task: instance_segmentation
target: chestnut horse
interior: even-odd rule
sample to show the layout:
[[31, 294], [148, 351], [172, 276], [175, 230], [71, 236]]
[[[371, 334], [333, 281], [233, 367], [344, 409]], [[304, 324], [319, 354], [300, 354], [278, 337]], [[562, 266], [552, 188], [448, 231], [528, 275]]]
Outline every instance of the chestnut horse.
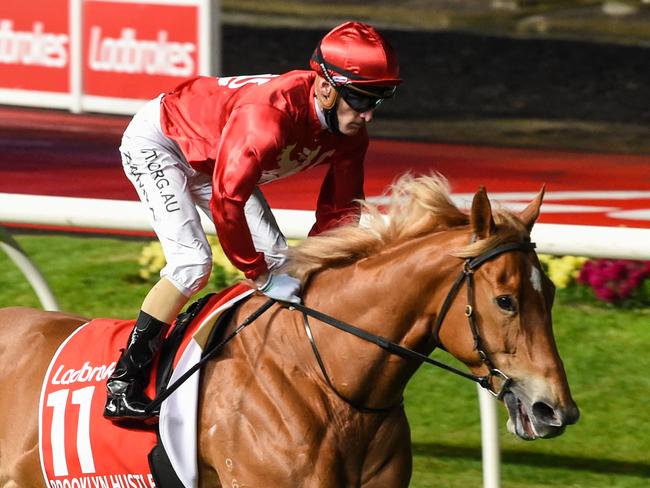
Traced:
[[[290, 254], [290, 270], [304, 283], [303, 304], [424, 356], [439, 346], [464, 363], [471, 373], [505, 401], [509, 414], [508, 430], [524, 439], [549, 438], [560, 434], [579, 417], [553, 337], [551, 314], [554, 290], [530, 245], [530, 231], [539, 213], [544, 190], [518, 215], [507, 211], [493, 212], [484, 189], [475, 194], [469, 216], [452, 203], [446, 181], [437, 175], [417, 178], [408, 175], [395, 182], [386, 220], [375, 207], [368, 206], [368, 222], [362, 226], [345, 226], [318, 237], [308, 238]], [[199, 461], [201, 487], [408, 487], [412, 466], [409, 427], [401, 400], [406, 384], [421, 363], [333, 327], [314, 317], [307, 319], [298, 309], [276, 304], [233, 340], [202, 372], [199, 406]], [[0, 311], [0, 488], [44, 487], [39, 468], [37, 410], [42, 379], [55, 349], [84, 319], [63, 314], [13, 308]], [[228, 326], [230, 332], [267, 299], [255, 296], [239, 309]]]

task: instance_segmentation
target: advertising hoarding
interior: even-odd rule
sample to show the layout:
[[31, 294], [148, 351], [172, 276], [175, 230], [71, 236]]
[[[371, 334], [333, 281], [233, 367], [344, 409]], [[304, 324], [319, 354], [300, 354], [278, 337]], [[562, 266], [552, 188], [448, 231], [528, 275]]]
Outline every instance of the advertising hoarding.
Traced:
[[67, 92], [69, 88], [68, 70], [69, 66], [69, 35], [68, 0], [29, 0], [30, 8], [25, 8], [24, 2], [4, 2], [0, 11], [0, 84], [5, 88], [59, 92]]
[[133, 113], [141, 103], [171, 89], [185, 79], [200, 74], [215, 74], [217, 68], [212, 63], [212, 30], [217, 24], [209, 18], [217, 0], [29, 0], [29, 2], [4, 2], [0, 13], [0, 103], [116, 113]]

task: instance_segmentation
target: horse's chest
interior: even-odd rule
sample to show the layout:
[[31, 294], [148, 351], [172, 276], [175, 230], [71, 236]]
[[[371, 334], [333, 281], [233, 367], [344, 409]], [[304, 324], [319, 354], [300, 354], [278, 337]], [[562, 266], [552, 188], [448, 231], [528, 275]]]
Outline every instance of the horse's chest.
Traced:
[[[351, 419], [334, 418], [319, 409], [312, 409], [305, 405], [305, 400], [285, 395], [273, 399], [269, 397], [255, 401], [241, 401], [239, 410], [221, 416], [210, 430], [210, 435], [200, 444], [210, 446], [211, 464], [216, 467], [223, 486], [326, 487], [355, 486], [360, 478], [367, 437], [360, 429], [360, 425]], [[236, 395], [227, 395], [234, 404]]]

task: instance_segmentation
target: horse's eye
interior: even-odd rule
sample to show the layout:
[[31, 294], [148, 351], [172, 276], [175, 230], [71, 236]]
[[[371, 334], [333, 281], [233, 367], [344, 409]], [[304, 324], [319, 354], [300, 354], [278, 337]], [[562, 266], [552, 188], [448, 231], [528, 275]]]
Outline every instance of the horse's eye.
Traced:
[[496, 301], [497, 305], [503, 310], [509, 312], [515, 312], [516, 308], [514, 300], [511, 296], [507, 295], [497, 296]]

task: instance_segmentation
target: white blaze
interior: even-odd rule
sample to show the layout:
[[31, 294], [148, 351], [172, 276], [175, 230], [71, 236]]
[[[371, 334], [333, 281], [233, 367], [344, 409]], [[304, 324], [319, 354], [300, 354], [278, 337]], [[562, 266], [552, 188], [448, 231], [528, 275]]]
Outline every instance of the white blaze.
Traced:
[[542, 286], [541, 273], [539, 269], [535, 266], [531, 267], [531, 274], [530, 279], [533, 287], [536, 291], [541, 293], [542, 291]]

